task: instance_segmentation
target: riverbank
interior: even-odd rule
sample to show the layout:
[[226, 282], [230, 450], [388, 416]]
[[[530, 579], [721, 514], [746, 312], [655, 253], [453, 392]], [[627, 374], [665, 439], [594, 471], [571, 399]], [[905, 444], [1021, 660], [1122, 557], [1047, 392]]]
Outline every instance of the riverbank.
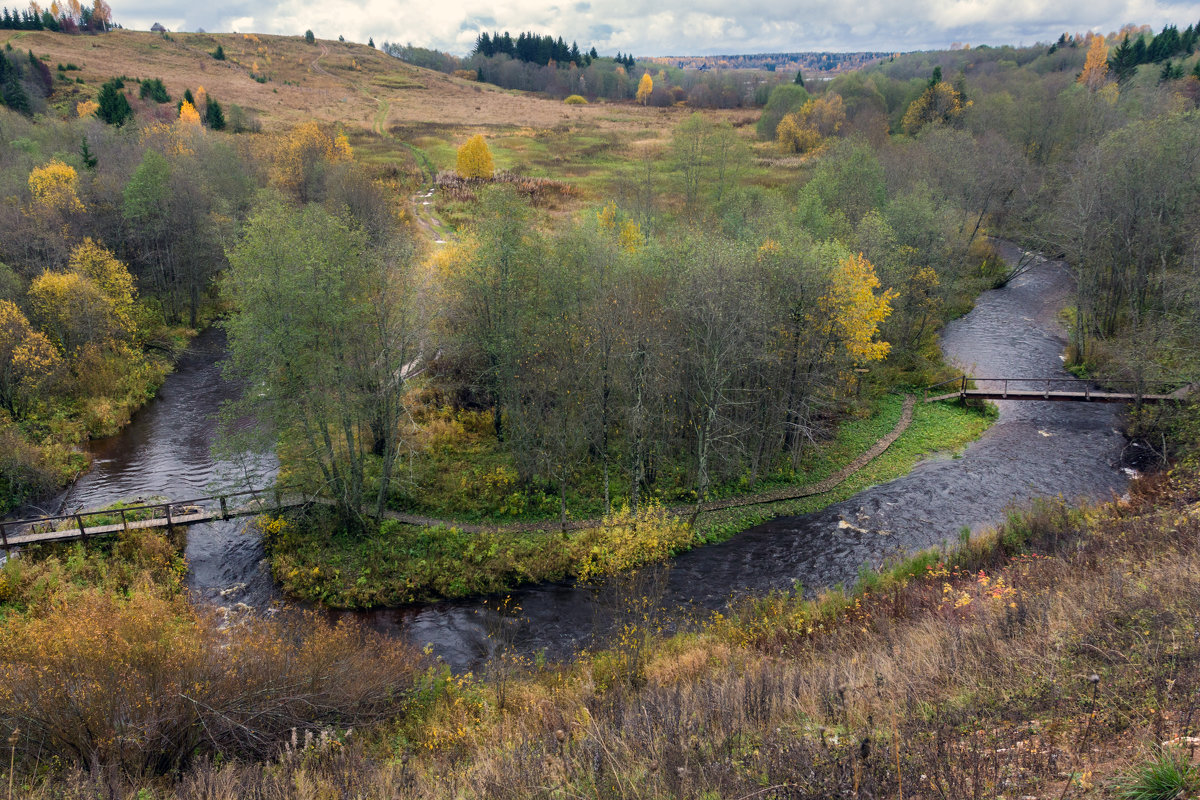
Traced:
[[[1200, 475], [1195, 465], [1135, 482], [1127, 500], [1083, 508], [1045, 500], [956, 549], [924, 552], [878, 573], [865, 573], [853, 592], [827, 591], [812, 600], [790, 591], [747, 600], [687, 634], [661, 635], [652, 597], [628, 594], [623, 633], [607, 646], [561, 664], [544, 663], [515, 655], [504, 625], [491, 630], [497, 650], [486, 672], [452, 676], [444, 664], [429, 664], [411, 680], [406, 702], [373, 725], [304, 734], [271, 763], [252, 757], [192, 760], [176, 777], [122, 774], [118, 794], [141, 791], [160, 800], [247, 796], [299, 785], [316, 794], [440, 798], [525, 798], [551, 795], [626, 798], [749, 797], [768, 789], [787, 796], [1150, 797], [1124, 793], [1157, 776], [1187, 797], [1200, 787], [1190, 762], [1200, 661], [1194, 611], [1200, 600]], [[97, 774], [69, 766], [19, 778], [23, 797], [77, 800], [99, 789]], [[234, 625], [221, 640], [239, 642], [249, 629]], [[0, 692], [0, 719], [11, 719], [11, 700]], [[323, 623], [313, 619], [311, 636], [320, 640]], [[167, 717], [187, 704], [159, 710]]]
[[[692, 508], [664, 508], [659, 504], [639, 518], [621, 512], [560, 534], [553, 530], [536, 530], [521, 526], [494, 528], [410, 525], [394, 520], [385, 521], [373, 535], [348, 537], [315, 520], [278, 520], [263, 526], [273, 573], [286, 595], [336, 608], [366, 608], [503, 592], [525, 583], [595, 578], [668, 558], [696, 546], [724, 541], [763, 520], [782, 515], [810, 512], [840, 501], [869, 486], [906, 474], [921, 458], [937, 453], [953, 454], [983, 433], [995, 415], [984, 409], [968, 409], [949, 404], [914, 404], [910, 423], [890, 442], [905, 413], [905, 401], [895, 394], [882, 397], [871, 417], [846, 421], [831, 440], [816, 448], [803, 482], [725, 497], [709, 506], [732, 506], [702, 513], [691, 527], [684, 520]], [[742, 502], [788, 497], [739, 507]], [[804, 497], [806, 486], [819, 491]]]
[[71, 389], [64, 394], [50, 392], [17, 420], [0, 410], [0, 518], [75, 481], [92, 466], [88, 443], [115, 436], [129, 425], [136, 412], [155, 397], [177, 361], [197, 332], [187, 328], [162, 326], [148, 335], [154, 346], [128, 346], [89, 352], [82, 363], [73, 365], [61, 381]]

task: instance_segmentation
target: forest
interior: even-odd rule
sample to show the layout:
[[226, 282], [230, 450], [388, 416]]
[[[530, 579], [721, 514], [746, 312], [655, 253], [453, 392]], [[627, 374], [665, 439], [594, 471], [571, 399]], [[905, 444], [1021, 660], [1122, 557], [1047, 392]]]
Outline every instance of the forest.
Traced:
[[[673, 554], [738, 535], [748, 518], [708, 515], [704, 505], [805, 487], [842, 470], [896, 425], [904, 396], [955, 374], [938, 349], [943, 327], [1027, 267], [1001, 258], [1000, 239], [1064, 260], [1074, 281], [1058, 317], [1069, 337], [1063, 364], [1094, 381], [1200, 381], [1200, 110], [1196, 26], [1077, 35], [1029, 47], [980, 47], [899, 55], [821, 82], [747, 69], [702, 73], [567, 52], [572, 66], [483, 52], [461, 64], [405, 47], [440, 71], [475, 70], [449, 86], [471, 101], [545, 109], [546, 124], [387, 123], [387, 106], [368, 127], [320, 118], [225, 126], [222, 106], [200, 86], [55, 60], [6, 38], [0, 156], [0, 511], [40, 500], [87, 468], [87, 441], [116, 433], [155, 392], [198, 330], [218, 324], [227, 338], [226, 377], [246, 389], [221, 415], [222, 451], [277, 456], [280, 484], [322, 498], [304, 511], [259, 519], [273, 576], [285, 594], [323, 610], [253, 613], [192, 603], [181, 536], [132, 530], [110, 540], [32, 548], [0, 565], [0, 732], [7, 733], [9, 795], [36, 798], [463, 797], [1040, 796], [1136, 797], [1137, 781], [1163, 774], [1184, 797], [1200, 783], [1186, 750], [1160, 744], [1194, 735], [1198, 419], [1194, 403], [1133, 409], [1124, 422], [1172, 470], [1135, 482], [1121, 503], [1080, 508], [1049, 499], [1010, 513], [994, 530], [860, 572], [858, 584], [756, 595], [688, 624], [665, 624], [652, 606]], [[550, 579], [612, 591], [622, 600], [614, 638], [559, 664], [512, 649], [510, 589]], [[410, 642], [322, 612], [490, 593], [500, 607], [485, 668], [459, 673]], [[930, 452], [957, 454], [992, 421], [989, 409], [920, 405], [877, 479], [894, 478]], [[283, 87], [320, 66], [316, 44], [229, 36], [212, 42], [254, 64], [220, 64], [206, 38], [199, 56], [259, 92], [266, 74]], [[389, 80], [405, 92], [423, 71], [378, 75], [369, 57], [349, 47], [327, 70], [380, 93]], [[570, 94], [628, 115], [562, 117]], [[479, 85], [479, 79], [549, 97], [511, 96]], [[766, 505], [766, 514], [816, 510], [815, 505]]]

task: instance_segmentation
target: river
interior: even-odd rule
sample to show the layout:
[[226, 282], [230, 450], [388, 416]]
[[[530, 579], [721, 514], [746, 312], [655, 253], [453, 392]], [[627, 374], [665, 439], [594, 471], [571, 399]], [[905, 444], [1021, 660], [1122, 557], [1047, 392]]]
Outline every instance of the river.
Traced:
[[[515, 617], [495, 612], [496, 599], [474, 599], [368, 612], [342, 612], [431, 649], [456, 669], [477, 669], [503, 645], [527, 655], [543, 652], [553, 660], [602, 639], [641, 608], [631, 608], [631, 597], [648, 595], [668, 625], [722, 608], [734, 596], [802, 585], [811, 588], [853, 581], [861, 565], [955, 539], [963, 525], [976, 530], [1001, 520], [1007, 506], [1041, 496], [1102, 498], [1124, 491], [1129, 479], [1120, 466], [1126, 441], [1118, 429], [1120, 407], [1103, 404], [999, 401], [999, 420], [959, 457], [932, 457], [904, 476], [810, 515], [777, 519], [743, 532], [727, 542], [681, 554], [667, 570], [651, 570], [602, 590], [552, 583], [513, 591], [510, 604], [522, 609]], [[234, 391], [221, 377], [218, 364], [224, 343], [219, 330], [199, 336], [157, 396], [120, 435], [93, 443], [94, 468], [57, 500], [68, 509], [94, 507], [138, 493], [179, 499], [208, 494], [211, 486], [235, 484], [247, 466], [212, 457], [216, 410]], [[1055, 314], [1067, 301], [1072, 280], [1064, 264], [1046, 260], [1001, 289], [983, 293], [970, 313], [948, 325], [942, 336], [946, 357], [974, 375], [1067, 377], [1060, 360], [1066, 339]], [[188, 533], [189, 584], [200, 601], [261, 607], [278, 599], [257, 537], [240, 521], [193, 526]], [[255, 483], [274, 474], [273, 461], [250, 458]], [[1011, 245], [1002, 245], [1007, 258], [1020, 255]]]

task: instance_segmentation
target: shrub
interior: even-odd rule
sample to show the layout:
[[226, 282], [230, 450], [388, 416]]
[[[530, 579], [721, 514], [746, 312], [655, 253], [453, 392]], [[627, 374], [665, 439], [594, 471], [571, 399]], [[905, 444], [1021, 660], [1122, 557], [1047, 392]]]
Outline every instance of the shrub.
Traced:
[[625, 508], [605, 517], [600, 528], [585, 533], [572, 542], [579, 552], [575, 573], [582, 582], [614, 575], [645, 564], [663, 561], [692, 543], [694, 536], [692, 529], [683, 521], [669, 513], [660, 506], [650, 506], [635, 513]]
[[564, 103], [570, 105], [579, 105], [588, 104], [588, 101], [583, 96], [576, 94], [567, 96], [564, 100]]
[[89, 770], [118, 769], [133, 776], [177, 771], [196, 756], [206, 754], [263, 758], [277, 755], [292, 732], [361, 725], [395, 713], [413, 679], [415, 660], [408, 646], [348, 623], [330, 625], [314, 613], [287, 615], [278, 619], [247, 617], [226, 628], [217, 614], [197, 612], [182, 598], [143, 587], [125, 597], [93, 588], [67, 593], [43, 615], [12, 618], [0, 630], [0, 725], [20, 731], [16, 749], [30, 757], [48, 751]]
[[171, 98], [160, 78], [142, 80], [140, 84], [139, 95], [142, 99], [151, 99], [155, 102], [160, 104], [170, 102]]
[[218, 44], [217, 48], [211, 53], [212, 57], [216, 60], [222, 61], [226, 59], [226, 56], [222, 45]]

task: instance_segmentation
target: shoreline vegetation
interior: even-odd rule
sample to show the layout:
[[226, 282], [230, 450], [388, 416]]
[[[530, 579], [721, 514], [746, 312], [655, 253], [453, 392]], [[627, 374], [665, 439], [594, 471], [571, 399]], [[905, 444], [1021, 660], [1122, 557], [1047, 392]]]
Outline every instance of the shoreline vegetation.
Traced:
[[[388, 519], [369, 536], [348, 536], [332, 529], [332, 520], [311, 515], [264, 519], [260, 523], [276, 583], [291, 597], [336, 608], [368, 608], [499, 593], [523, 584], [567, 579], [600, 580], [633, 568], [657, 562], [694, 547], [724, 541], [757, 524], [779, 516], [809, 513], [847, 498], [866, 488], [904, 475], [923, 458], [940, 453], [955, 453], [982, 435], [995, 415], [991, 407], [965, 408], [954, 405], [914, 403], [911, 422], [888, 447], [863, 464], [863, 456], [898, 427], [905, 403], [898, 395], [884, 395], [873, 415], [844, 422], [833, 439], [817, 447], [802, 480], [745, 495], [732, 492], [711, 506], [729, 503], [732, 507], [703, 512], [693, 519], [694, 506], [666, 507], [667, 501], [656, 499], [638, 514], [621, 508], [595, 525], [559, 533], [556, 519], [507, 527], [486, 528], [446, 525], [411, 525]], [[813, 487], [823, 490], [807, 496], [765, 501], [770, 494], [793, 495]], [[859, 467], [827, 486], [849, 467]]]
[[[1165, 774], [1184, 792], [1198, 788], [1188, 763], [1200, 678], [1194, 609], [1200, 601], [1200, 473], [1194, 461], [1136, 481], [1127, 499], [1090, 507], [1043, 499], [955, 547], [930, 550], [861, 575], [853, 589], [827, 589], [810, 599], [799, 589], [745, 600], [726, 613], [696, 621], [687, 632], [663, 636], [653, 610], [654, 580], [627, 587], [623, 631], [606, 645], [566, 663], [544, 663], [512, 654], [504, 628], [492, 632], [498, 654], [484, 673], [456, 675], [350, 623], [331, 630], [304, 618], [260, 622], [236, 617], [226, 633], [218, 635], [202, 611], [178, 600], [184, 568], [176, 547], [159, 534], [137, 531], [112, 543], [50, 547], [0, 568], [0, 613], [5, 618], [0, 718], [20, 723], [15, 751], [22, 762], [59, 740], [36, 739], [53, 721], [55, 736], [105, 736], [109, 726], [130, 724], [122, 747], [81, 751], [122, 771], [63, 769], [17, 777], [24, 798], [84, 800], [106, 785], [160, 800], [235, 797], [296, 787], [357, 796], [526, 798], [552, 786], [568, 793], [619, 798], [740, 797], [768, 786], [810, 798], [854, 793], [962, 796], [1110, 796]], [[300, 637], [303, 656], [288, 661], [289, 677], [254, 668], [249, 690], [215, 674], [198, 685], [214, 711], [264, 683], [333, 667], [352, 652], [359, 680], [338, 689], [316, 684], [323, 722], [309, 721], [301, 706], [271, 699], [265, 721], [246, 719], [247, 729], [219, 725], [179, 750], [176, 738], [191, 726], [218, 720], [201, 706], [162, 702], [178, 680], [192, 681], [192, 656], [143, 646], [169, 628], [202, 651], [205, 636], [239, 642], [220, 660], [242, 670], [278, 637]], [[20, 656], [45, 638], [47, 625], [77, 620], [85, 606], [108, 643], [68, 672], [90, 675], [141, 650], [139, 671], [151, 666], [157, 679], [129, 687], [90, 712], [85, 734], [57, 687], [68, 671], [51, 669], [33, 684]], [[172, 753], [184, 772], [161, 778], [149, 761]], [[146, 714], [158, 721], [164, 740], [142, 741]], [[259, 758], [248, 731], [282, 745]]]

